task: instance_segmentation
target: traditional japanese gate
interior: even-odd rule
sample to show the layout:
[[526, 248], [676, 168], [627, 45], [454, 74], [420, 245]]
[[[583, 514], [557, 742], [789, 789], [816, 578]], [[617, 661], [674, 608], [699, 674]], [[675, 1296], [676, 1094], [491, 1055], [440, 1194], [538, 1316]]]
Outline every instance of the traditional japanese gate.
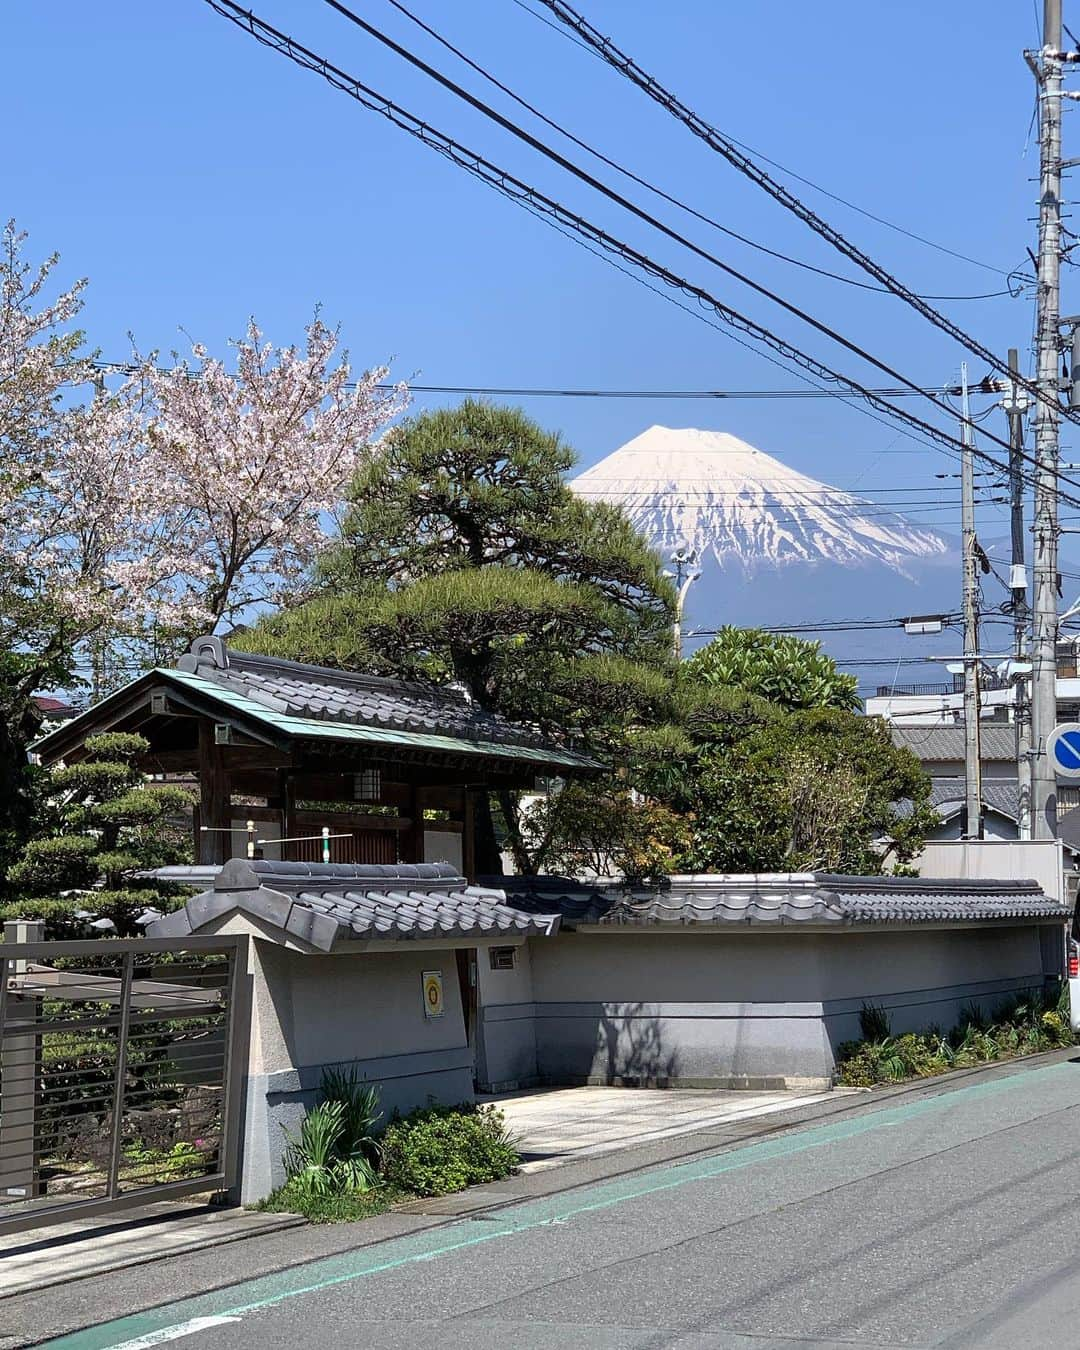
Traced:
[[0, 943], [0, 1234], [181, 1196], [229, 1190], [235, 1182], [239, 1084], [243, 1070], [242, 1019], [235, 1015], [246, 940], [240, 937]]

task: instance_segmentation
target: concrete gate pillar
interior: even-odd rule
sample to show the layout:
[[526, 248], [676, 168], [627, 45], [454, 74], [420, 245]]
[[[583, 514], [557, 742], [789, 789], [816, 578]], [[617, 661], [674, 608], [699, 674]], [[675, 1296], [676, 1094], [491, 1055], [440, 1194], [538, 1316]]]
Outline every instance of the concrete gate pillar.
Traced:
[[[35, 1198], [41, 1190], [36, 1149], [40, 1062], [40, 1001], [8, 993], [0, 1033], [0, 1197], [6, 1199]], [[36, 942], [44, 940], [44, 922], [19, 920], [3, 923], [4, 944]], [[24, 973], [28, 963], [20, 960], [8, 962], [7, 976]]]

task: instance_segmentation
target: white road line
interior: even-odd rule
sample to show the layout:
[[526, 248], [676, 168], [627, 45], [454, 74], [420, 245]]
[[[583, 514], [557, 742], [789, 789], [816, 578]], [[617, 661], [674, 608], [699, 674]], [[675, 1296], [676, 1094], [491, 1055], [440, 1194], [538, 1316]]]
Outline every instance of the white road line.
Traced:
[[111, 1350], [143, 1350], [185, 1337], [217, 1326], [242, 1321], [239, 1316], [217, 1315], [192, 1318], [188, 1321], [117, 1344]]

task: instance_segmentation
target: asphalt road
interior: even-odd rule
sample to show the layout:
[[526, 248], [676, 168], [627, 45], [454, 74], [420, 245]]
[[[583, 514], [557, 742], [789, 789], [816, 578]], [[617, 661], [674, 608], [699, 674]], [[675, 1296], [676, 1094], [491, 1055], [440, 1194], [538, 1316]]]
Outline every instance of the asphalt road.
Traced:
[[853, 1347], [985, 1347], [989, 1350], [1080, 1346], [1080, 1062], [1060, 1062], [891, 1101], [735, 1148], [650, 1168], [299, 1265], [48, 1342], [59, 1350], [136, 1349], [175, 1342], [184, 1350], [271, 1350], [276, 1347], [361, 1346], [366, 1350], [560, 1350], [564, 1347], [618, 1350], [849, 1350]]

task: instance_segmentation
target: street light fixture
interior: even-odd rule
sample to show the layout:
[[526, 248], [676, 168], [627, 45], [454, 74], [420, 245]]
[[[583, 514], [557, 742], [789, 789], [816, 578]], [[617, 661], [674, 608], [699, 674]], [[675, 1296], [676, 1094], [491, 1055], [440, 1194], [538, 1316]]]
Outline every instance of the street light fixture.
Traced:
[[683, 614], [686, 598], [691, 585], [701, 576], [701, 570], [696, 566], [698, 559], [697, 551], [682, 544], [669, 556], [674, 571], [665, 570], [663, 574], [676, 582], [676, 611], [673, 626], [673, 653], [676, 660], [681, 660], [682, 652], [682, 626]]

